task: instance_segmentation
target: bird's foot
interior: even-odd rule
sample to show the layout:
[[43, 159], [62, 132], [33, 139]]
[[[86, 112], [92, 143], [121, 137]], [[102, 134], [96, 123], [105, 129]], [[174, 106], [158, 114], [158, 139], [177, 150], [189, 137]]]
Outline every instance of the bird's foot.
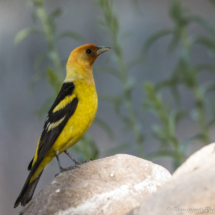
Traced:
[[61, 168], [60, 172], [61, 170], [61, 173], [72, 169], [79, 168], [81, 167], [74, 165], [76, 166], [72, 166], [65, 168]]
[[76, 166], [77, 165], [81, 165], [87, 163], [94, 160], [91, 159], [89, 159], [83, 162], [78, 162], [74, 165]]
[[90, 159], [89, 159], [83, 162], [77, 162], [76, 160], [75, 165], [76, 166], [71, 166], [67, 168], [60, 167], [60, 173], [56, 174], [55, 177], [56, 177], [61, 174], [61, 173], [72, 169], [79, 168], [81, 168], [79, 166], [83, 164], [87, 163], [94, 160]]
[[[88, 160], [81, 162], [76, 161], [75, 164], [76, 165], [71, 168], [74, 168], [76, 167], [81, 168], [79, 166], [83, 164], [87, 163], [94, 160], [90, 159], [88, 159]], [[69, 166], [69, 168], [70, 168], [70, 167]]]
[[92, 159], [89, 159], [83, 162], [79, 162], [74, 158], [71, 156], [67, 150], [65, 150], [64, 152], [68, 157], [69, 155], [69, 157], [75, 164], [75, 166], [80, 165], [86, 163], [90, 161], [92, 161]]
[[56, 177], [61, 174], [61, 173], [72, 169], [79, 168], [81, 168], [77, 165], [74, 166], [73, 166], [66, 168], [60, 167], [60, 173], [56, 174], [55, 177]]

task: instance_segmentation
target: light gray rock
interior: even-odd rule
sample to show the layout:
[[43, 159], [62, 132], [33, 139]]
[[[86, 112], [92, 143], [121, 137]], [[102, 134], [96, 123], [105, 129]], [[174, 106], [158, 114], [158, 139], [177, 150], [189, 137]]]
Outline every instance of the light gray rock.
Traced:
[[198, 170], [202, 168], [205, 168], [206, 165], [209, 165], [214, 164], [215, 160], [215, 143], [213, 143], [211, 144], [206, 146], [202, 148], [198, 151], [196, 152], [192, 155], [176, 170], [173, 175], [174, 179], [176, 177], [180, 177], [180, 176], [188, 173], [192, 173], [194, 171]]
[[21, 213], [23, 215], [31, 214], [32, 215], [71, 215], [98, 215], [102, 214], [107, 215], [121, 215], [126, 213], [132, 209], [137, 207], [150, 195], [158, 190], [165, 183], [171, 179], [170, 173], [162, 167], [146, 160], [141, 159], [134, 156], [122, 154], [120, 154], [113, 156], [93, 161], [82, 165], [78, 168], [63, 173], [58, 176], [33, 199], [28, 203]]
[[183, 164], [177, 170], [174, 174], [174, 177], [157, 192], [151, 195], [138, 209], [132, 211], [127, 215], [170, 215], [181, 214], [185, 215], [196, 214], [215, 214], [215, 200], [214, 196], [215, 192], [215, 185], [214, 181], [215, 177], [214, 165], [215, 161], [215, 152], [214, 148], [215, 144], [210, 144], [200, 150], [194, 154]]

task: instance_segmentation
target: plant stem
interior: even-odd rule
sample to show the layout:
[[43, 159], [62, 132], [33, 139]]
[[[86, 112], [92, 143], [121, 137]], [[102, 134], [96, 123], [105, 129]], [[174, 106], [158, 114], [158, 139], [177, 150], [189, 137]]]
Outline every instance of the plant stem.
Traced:
[[183, 162], [184, 160], [184, 156], [182, 152], [181, 152], [179, 148], [179, 144], [178, 140], [174, 137], [170, 138], [172, 139], [172, 142], [175, 148], [176, 156], [175, 160], [174, 161], [174, 169], [178, 168]]
[[53, 62], [55, 74], [62, 79], [62, 67], [60, 58], [55, 44], [55, 33], [53, 29], [49, 19], [46, 11], [45, 8], [43, 0], [34, 0], [34, 3], [36, 7], [36, 10], [37, 14], [41, 21], [43, 27], [44, 33], [46, 40], [49, 52], [49, 59]]
[[113, 45], [113, 49], [115, 52], [117, 58], [117, 62], [119, 66], [120, 70], [120, 80], [123, 86], [123, 96], [125, 105], [129, 118], [130, 122], [130, 126], [133, 132], [134, 137], [137, 144], [137, 152], [140, 157], [144, 157], [143, 142], [143, 136], [141, 133], [138, 122], [134, 107], [132, 101], [131, 88], [127, 87], [129, 86], [129, 80], [128, 73], [125, 62], [124, 63], [123, 56], [122, 47], [121, 47], [119, 39], [118, 40], [119, 34], [119, 28], [118, 21], [115, 15], [110, 2], [108, 1], [110, 0], [99, 0], [99, 4], [104, 14], [106, 22], [106, 26], [104, 27], [107, 27], [110, 34]]
[[198, 121], [200, 126], [202, 137], [202, 139], [205, 145], [209, 144], [210, 143], [209, 132], [208, 128], [206, 124], [206, 112], [203, 99], [203, 96], [199, 89], [197, 83], [194, 87], [193, 91], [195, 98], [195, 100], [199, 117], [198, 116]]
[[[198, 113], [198, 122], [201, 130], [202, 138], [203, 141], [205, 145], [209, 144], [210, 142], [209, 136], [209, 132], [208, 128], [206, 124], [206, 112], [204, 104], [204, 99], [199, 87], [199, 82], [198, 84], [197, 76], [195, 72], [193, 72], [194, 70], [193, 65], [192, 68], [189, 68], [188, 72], [191, 72], [192, 70], [192, 74], [187, 74], [188, 76], [192, 78], [192, 84], [190, 87], [193, 93], [197, 111]], [[186, 53], [190, 52], [191, 45], [188, 38], [186, 29], [184, 28], [181, 30], [182, 46]], [[190, 62], [190, 59], [189, 54], [187, 54], [188, 59]]]
[[[132, 101], [131, 90], [126, 87], [127, 85], [128, 87], [128, 79], [127, 70], [125, 65], [123, 61], [123, 57], [122, 54], [120, 54], [118, 57], [118, 64], [120, 68], [121, 74], [121, 79], [123, 87], [123, 92], [125, 100], [125, 105], [128, 112], [131, 123], [131, 127], [132, 127], [135, 140], [137, 144], [137, 150], [139, 154], [140, 157], [144, 157], [143, 144], [143, 138], [139, 128], [137, 118], [133, 105]], [[120, 49], [121, 50], [121, 47], [117, 47]], [[123, 52], [119, 52], [121, 53]]]

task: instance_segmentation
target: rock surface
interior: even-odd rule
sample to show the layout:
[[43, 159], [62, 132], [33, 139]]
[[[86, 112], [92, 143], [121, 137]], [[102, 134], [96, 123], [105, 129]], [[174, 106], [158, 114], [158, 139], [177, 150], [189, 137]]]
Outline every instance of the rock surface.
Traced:
[[190, 173], [197, 170], [204, 168], [205, 168], [206, 165], [209, 165], [214, 164], [215, 160], [215, 143], [213, 143], [211, 144], [206, 146], [201, 149], [193, 154], [174, 172], [173, 177], [178, 177], [185, 174]]
[[180, 167], [176, 171], [173, 178], [157, 192], [149, 197], [139, 208], [128, 213], [128, 215], [170, 215], [181, 214], [185, 215], [192, 214], [215, 214], [215, 200], [214, 196], [215, 192], [215, 185], [214, 181], [215, 177], [214, 165], [215, 161], [215, 149], [214, 151], [215, 144], [210, 144], [200, 150], [194, 154]]
[[29, 214], [34, 215], [71, 215], [101, 215], [121, 215], [126, 213], [133, 208], [137, 207], [152, 193], [156, 192], [163, 184], [171, 179], [170, 173], [162, 167], [151, 162], [129, 155], [121, 154], [97, 160], [81, 165], [80, 167], [63, 173], [58, 176], [33, 199], [27, 204], [20, 214], [25, 215]]

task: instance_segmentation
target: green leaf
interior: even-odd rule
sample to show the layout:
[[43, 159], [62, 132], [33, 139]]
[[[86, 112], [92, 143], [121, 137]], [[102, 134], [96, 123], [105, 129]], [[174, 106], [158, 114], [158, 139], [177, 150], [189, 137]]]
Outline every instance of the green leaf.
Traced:
[[189, 20], [197, 23], [202, 27], [208, 31], [212, 34], [212, 37], [215, 37], [215, 29], [212, 24], [213, 23], [211, 23], [200, 16], [196, 15], [191, 15], [187, 18], [189, 18]]
[[177, 27], [183, 27], [183, 26], [187, 20], [186, 18], [187, 14], [187, 11], [184, 7], [183, 9], [182, 2], [179, 0], [174, 0], [170, 1], [170, 7], [169, 12], [171, 17], [174, 21], [176, 23]]
[[181, 13], [182, 11], [181, 4], [178, 0], [174, 0], [170, 2], [170, 9], [169, 7], [171, 17], [176, 20], [180, 20], [181, 18]]
[[160, 30], [153, 34], [148, 38], [144, 44], [143, 50], [145, 51], [143, 52], [148, 52], [149, 48], [159, 39], [164, 36], [173, 34], [173, 30], [171, 29], [163, 29], [161, 30]]
[[21, 42], [27, 37], [30, 35], [35, 34], [43, 34], [43, 31], [37, 28], [27, 28], [22, 30], [20, 31], [19, 31], [14, 40], [15, 45], [16, 44], [19, 44]]
[[57, 9], [50, 13], [48, 17], [48, 19], [51, 21], [55, 21], [53, 20], [62, 14], [62, 9], [61, 8], [57, 8]]
[[68, 37], [81, 42], [84, 42], [85, 40], [80, 34], [73, 31], [66, 31], [64, 32], [58, 36], [58, 40], [59, 39], [63, 38]]
[[98, 117], [96, 117], [94, 121], [97, 125], [103, 129], [108, 135], [110, 139], [113, 139], [114, 138], [114, 134], [112, 130], [108, 124], [104, 121], [102, 120]]
[[215, 51], [215, 41], [212, 40], [206, 37], [202, 36], [198, 37], [195, 38], [195, 43], [201, 44], [202, 45], [209, 49], [213, 49], [211, 50]]
[[153, 100], [151, 101], [155, 100], [155, 94], [156, 96], [155, 91], [153, 84], [150, 82], [145, 82], [144, 85], [145, 92], [147, 93], [147, 98], [148, 96], [149, 100]]

